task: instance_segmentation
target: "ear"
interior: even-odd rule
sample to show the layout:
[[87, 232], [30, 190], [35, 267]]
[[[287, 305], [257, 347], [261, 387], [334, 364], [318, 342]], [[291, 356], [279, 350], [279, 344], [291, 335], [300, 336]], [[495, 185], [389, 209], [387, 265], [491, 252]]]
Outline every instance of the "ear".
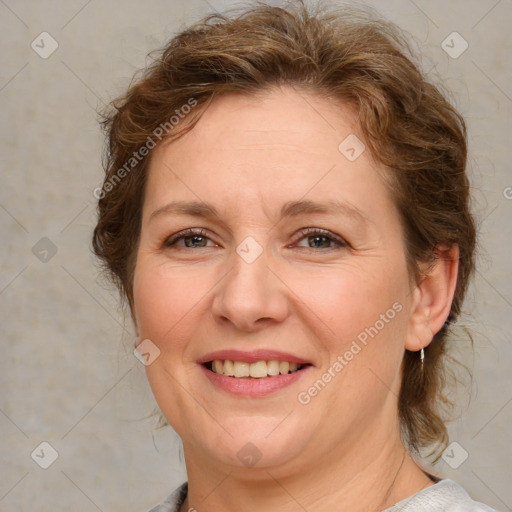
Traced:
[[450, 247], [437, 247], [435, 251], [436, 258], [434, 264], [421, 269], [427, 273], [413, 291], [413, 298], [406, 345], [406, 349], [413, 351], [418, 351], [430, 344], [435, 334], [440, 331], [449, 315], [457, 283], [459, 256], [459, 248], [455, 244]]

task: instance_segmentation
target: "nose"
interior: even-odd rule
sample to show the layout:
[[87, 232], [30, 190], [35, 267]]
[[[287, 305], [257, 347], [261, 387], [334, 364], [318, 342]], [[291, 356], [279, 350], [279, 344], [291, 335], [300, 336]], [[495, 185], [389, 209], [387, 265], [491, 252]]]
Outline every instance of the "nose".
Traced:
[[216, 320], [226, 325], [230, 325], [241, 331], [250, 332], [283, 322], [289, 315], [289, 301], [286, 292], [287, 288], [276, 272], [269, 267], [265, 251], [255, 261], [248, 263], [237, 253], [233, 253], [233, 262], [231, 270], [219, 284], [212, 303], [212, 312]]

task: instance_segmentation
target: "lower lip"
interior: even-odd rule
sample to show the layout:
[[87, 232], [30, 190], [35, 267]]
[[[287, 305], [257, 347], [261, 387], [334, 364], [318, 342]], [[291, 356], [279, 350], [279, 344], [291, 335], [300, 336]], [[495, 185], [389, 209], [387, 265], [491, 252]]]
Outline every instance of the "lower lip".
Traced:
[[264, 397], [288, 386], [300, 379], [303, 374], [307, 372], [309, 367], [306, 367], [293, 373], [260, 378], [237, 378], [215, 373], [204, 366], [200, 365], [207, 378], [215, 387], [233, 395], [249, 397]]

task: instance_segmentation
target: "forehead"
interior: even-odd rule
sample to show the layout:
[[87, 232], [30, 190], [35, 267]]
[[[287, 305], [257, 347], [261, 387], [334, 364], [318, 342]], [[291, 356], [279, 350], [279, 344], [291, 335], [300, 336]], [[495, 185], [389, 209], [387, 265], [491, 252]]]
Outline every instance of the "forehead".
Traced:
[[[282, 86], [260, 91], [254, 94], [229, 93], [216, 98], [203, 114], [198, 124], [186, 135], [172, 143], [178, 148], [196, 144], [194, 157], [204, 156], [206, 143], [210, 152], [213, 145], [217, 151], [236, 152], [240, 150], [250, 150], [268, 153], [273, 151], [288, 152], [288, 158], [293, 158], [293, 153], [324, 154], [327, 147], [337, 156], [337, 147], [343, 134], [355, 133], [358, 129], [355, 109], [350, 105], [290, 86]], [[160, 149], [166, 148], [164, 143]]]
[[334, 201], [342, 199], [348, 202], [361, 200], [370, 188], [373, 196], [386, 193], [376, 165], [366, 149], [355, 160], [347, 149], [359, 152], [364, 148], [354, 108], [326, 98], [287, 86], [252, 95], [226, 94], [213, 101], [194, 128], [180, 138], [155, 148], [151, 161], [145, 202], [155, 209], [165, 202], [178, 199], [218, 201], [221, 209], [229, 206], [228, 199], [253, 205], [294, 201], [302, 198]]

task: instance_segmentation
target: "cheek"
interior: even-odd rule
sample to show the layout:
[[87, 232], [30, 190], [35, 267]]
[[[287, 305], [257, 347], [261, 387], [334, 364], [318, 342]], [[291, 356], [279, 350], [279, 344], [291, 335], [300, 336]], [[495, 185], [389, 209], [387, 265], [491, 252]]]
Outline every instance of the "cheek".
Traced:
[[303, 314], [310, 317], [309, 323], [326, 332], [325, 339], [336, 348], [342, 349], [345, 344], [358, 336], [377, 323], [378, 330], [393, 335], [402, 330], [405, 323], [405, 299], [407, 292], [407, 272], [384, 272], [378, 262], [372, 267], [368, 265], [354, 266], [345, 266], [338, 269], [326, 269], [312, 273], [303, 272], [289, 279], [295, 283], [293, 287], [297, 297], [297, 305], [302, 304]]
[[138, 261], [134, 277], [134, 299], [135, 313], [140, 339], [150, 339], [160, 350], [159, 356], [144, 369], [156, 400], [165, 417], [178, 432], [183, 432], [183, 426], [180, 418], [176, 416], [175, 411], [186, 411], [190, 405], [188, 394], [183, 395], [181, 383], [189, 381], [190, 357], [187, 357], [187, 351], [200, 323], [196, 319], [204, 305], [202, 301], [211, 287], [201, 280], [161, 264], [156, 265], [148, 258], [141, 256]]
[[[379, 271], [371, 272], [366, 268], [357, 270], [332, 272], [327, 275], [305, 276], [300, 277], [297, 295], [303, 302], [302, 315], [313, 332], [320, 350], [325, 352], [320, 380], [328, 384], [317, 394], [315, 381], [308, 383], [313, 387], [302, 390], [307, 393], [312, 389], [314, 406], [321, 410], [329, 403], [339, 425], [349, 426], [354, 417], [371, 417], [372, 411], [378, 410], [387, 399], [399, 394], [400, 370], [408, 324], [406, 299], [408, 290], [406, 272], [387, 273]], [[345, 415], [348, 410], [352, 411], [352, 415]]]
[[152, 265], [142, 257], [137, 264], [134, 279], [134, 299], [136, 319], [140, 335], [149, 338], [157, 344], [161, 344], [170, 339], [174, 340], [176, 335], [190, 324], [190, 318], [201, 306], [202, 302], [211, 286], [203, 279], [192, 278], [184, 272], [175, 272], [163, 265]]

